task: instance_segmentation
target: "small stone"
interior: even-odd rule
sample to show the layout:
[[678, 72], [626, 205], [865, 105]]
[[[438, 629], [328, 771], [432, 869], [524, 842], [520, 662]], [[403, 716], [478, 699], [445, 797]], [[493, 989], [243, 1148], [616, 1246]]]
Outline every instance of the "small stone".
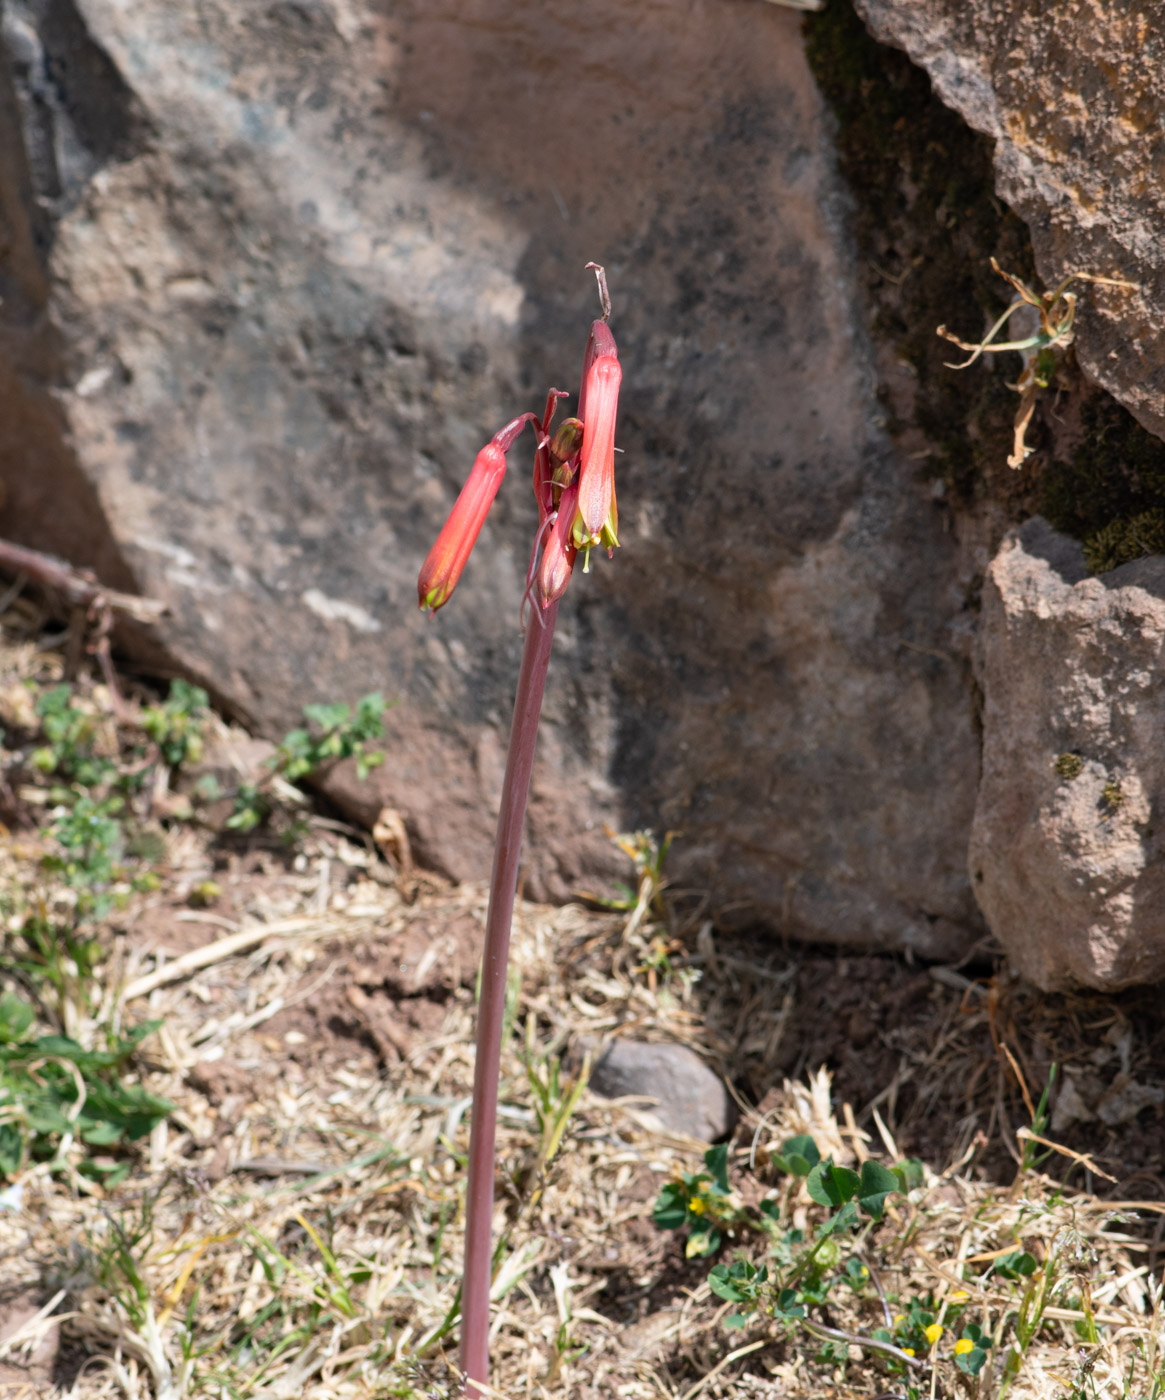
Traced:
[[659, 1101], [652, 1111], [668, 1130], [711, 1143], [725, 1136], [735, 1123], [735, 1108], [722, 1080], [690, 1048], [674, 1043], [648, 1043], [625, 1039], [613, 1040], [592, 1069], [589, 1088], [602, 1097], [648, 1096]]

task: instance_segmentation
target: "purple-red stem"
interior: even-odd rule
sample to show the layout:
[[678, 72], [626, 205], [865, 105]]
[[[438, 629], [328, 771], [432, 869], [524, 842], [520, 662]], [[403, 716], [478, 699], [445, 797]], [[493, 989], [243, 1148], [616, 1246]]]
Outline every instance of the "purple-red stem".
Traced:
[[[492, 1272], [492, 1222], [496, 1123], [509, 944], [523, 830], [541, 708], [558, 607], [556, 601], [543, 612], [536, 603], [527, 631], [519, 677], [499, 815], [481, 972], [467, 1193], [467, 1219], [462, 1294], [461, 1367], [468, 1381], [489, 1382], [490, 1289]], [[467, 1385], [469, 1395], [481, 1393]]]

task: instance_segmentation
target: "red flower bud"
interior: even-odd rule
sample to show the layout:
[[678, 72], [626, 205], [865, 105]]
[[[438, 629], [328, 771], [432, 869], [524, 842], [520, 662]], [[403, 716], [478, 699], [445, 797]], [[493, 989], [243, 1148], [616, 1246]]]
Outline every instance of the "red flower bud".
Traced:
[[583, 435], [583, 425], [579, 419], [571, 417], [565, 420], [557, 429], [549, 446], [552, 467], [556, 468], [572, 459], [581, 447]]
[[506, 471], [505, 451], [496, 438], [478, 453], [472, 470], [421, 570], [418, 582], [419, 605], [434, 612], [449, 600], [473, 548]]
[[572, 536], [572, 528], [577, 512], [579, 486], [577, 482], [563, 490], [557, 516], [545, 542], [536, 577], [536, 589], [543, 610], [564, 594], [569, 583], [577, 552]]

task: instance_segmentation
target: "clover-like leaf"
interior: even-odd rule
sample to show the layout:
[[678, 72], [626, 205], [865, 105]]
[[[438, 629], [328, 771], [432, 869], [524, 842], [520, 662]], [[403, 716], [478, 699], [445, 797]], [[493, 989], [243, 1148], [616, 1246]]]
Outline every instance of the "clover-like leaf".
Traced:
[[830, 1157], [812, 1167], [806, 1182], [808, 1192], [812, 1199], [822, 1205], [836, 1209], [852, 1199], [860, 1183], [858, 1174], [847, 1168], [834, 1164]]
[[798, 1295], [795, 1289], [783, 1289], [779, 1294], [777, 1301], [774, 1306], [774, 1316], [788, 1318], [804, 1318], [806, 1314], [805, 1308], [798, 1303]]
[[680, 1228], [690, 1220], [688, 1192], [680, 1182], [667, 1182], [659, 1191], [653, 1209], [653, 1222], [661, 1229], [672, 1230]]
[[1035, 1258], [1029, 1253], [1023, 1250], [1016, 1250], [996, 1260], [996, 1270], [1006, 1277], [1011, 1278], [1028, 1277], [1036, 1271], [1038, 1264]]
[[858, 1199], [863, 1210], [876, 1220], [881, 1220], [886, 1199], [900, 1190], [898, 1178], [893, 1171], [872, 1160], [867, 1160], [862, 1164], [858, 1189]]
[[17, 1042], [23, 1040], [31, 1027], [35, 1018], [34, 1008], [21, 998], [7, 991], [0, 999], [0, 1042]]
[[728, 1154], [728, 1144], [720, 1144], [708, 1150], [704, 1156], [704, 1162], [715, 1183], [723, 1193], [727, 1193], [729, 1189], [727, 1172]]
[[774, 1165], [780, 1170], [792, 1175], [803, 1178], [808, 1176], [810, 1172], [821, 1160], [820, 1152], [813, 1138], [805, 1133], [789, 1139], [783, 1146], [779, 1155], [774, 1158]]
[[957, 1352], [954, 1358], [956, 1367], [965, 1373], [973, 1377], [978, 1376], [988, 1358], [988, 1354], [981, 1342], [965, 1352]]
[[924, 1175], [921, 1160], [917, 1158], [905, 1158], [891, 1169], [899, 1182], [899, 1189], [904, 1193], [922, 1186], [924, 1182]]

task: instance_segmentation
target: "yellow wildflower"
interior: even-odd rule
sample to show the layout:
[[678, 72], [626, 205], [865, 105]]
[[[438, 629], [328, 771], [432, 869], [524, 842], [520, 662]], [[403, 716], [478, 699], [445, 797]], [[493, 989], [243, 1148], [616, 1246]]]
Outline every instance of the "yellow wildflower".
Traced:
[[694, 1214], [701, 1215], [705, 1213], [706, 1209], [706, 1203], [700, 1196], [693, 1196], [689, 1202], [689, 1211]]
[[931, 1346], [935, 1346], [943, 1334], [944, 1328], [939, 1323], [933, 1323], [925, 1329], [925, 1335], [928, 1342]]
[[964, 1290], [959, 1290], [952, 1293], [948, 1299], [948, 1303], [955, 1305], [961, 1304], [967, 1302], [969, 1298], [969, 1294]]
[[963, 1355], [967, 1354], [973, 1350], [974, 1344], [969, 1338], [962, 1338], [955, 1343], [954, 1351], [956, 1355]]
[[905, 1347], [901, 1349], [905, 1355], [912, 1357], [915, 1356], [915, 1349], [910, 1347]]
[[893, 1325], [896, 1327], [903, 1323], [906, 1319], [904, 1314], [896, 1314], [893, 1319]]

